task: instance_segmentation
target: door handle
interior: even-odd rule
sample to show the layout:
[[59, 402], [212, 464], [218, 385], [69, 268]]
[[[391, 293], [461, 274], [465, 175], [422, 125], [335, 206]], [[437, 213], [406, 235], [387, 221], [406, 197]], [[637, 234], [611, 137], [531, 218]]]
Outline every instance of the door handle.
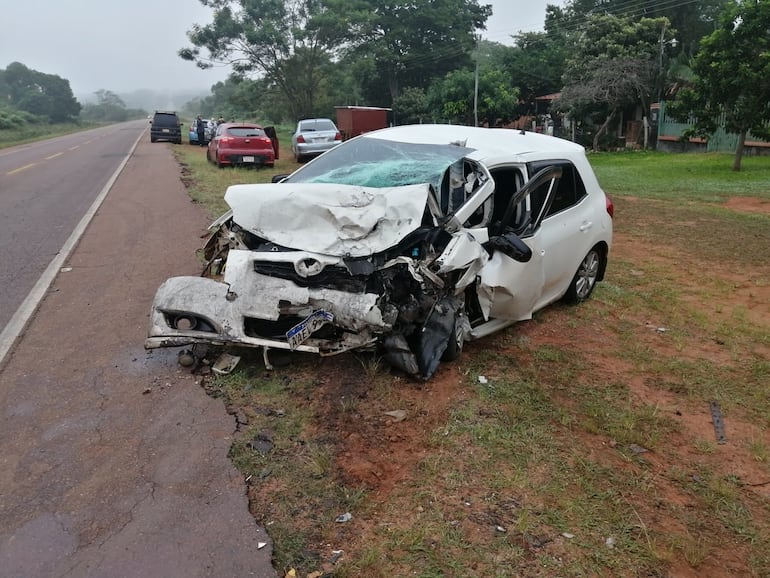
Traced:
[[580, 227], [579, 228], [580, 231], [583, 232], [589, 229], [593, 226], [593, 223], [589, 221], [582, 223]]

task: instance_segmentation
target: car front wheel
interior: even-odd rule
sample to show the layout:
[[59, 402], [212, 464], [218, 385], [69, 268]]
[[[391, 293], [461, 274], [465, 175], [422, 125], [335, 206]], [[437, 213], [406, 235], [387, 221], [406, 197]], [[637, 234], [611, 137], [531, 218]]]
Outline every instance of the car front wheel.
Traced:
[[452, 330], [446, 349], [441, 357], [442, 361], [449, 362], [454, 361], [460, 357], [464, 342], [464, 333], [463, 324], [459, 320], [459, 315], [456, 315], [453, 323]]
[[571, 303], [578, 303], [587, 299], [592, 293], [597, 282], [603, 256], [598, 248], [594, 247], [588, 253], [580, 264], [565, 295], [565, 300]]

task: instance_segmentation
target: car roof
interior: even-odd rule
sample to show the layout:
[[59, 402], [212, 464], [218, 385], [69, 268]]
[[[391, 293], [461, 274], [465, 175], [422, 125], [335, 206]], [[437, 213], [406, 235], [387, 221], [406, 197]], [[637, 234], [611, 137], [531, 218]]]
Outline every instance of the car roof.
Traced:
[[511, 156], [519, 156], [523, 162], [558, 156], [570, 159], [585, 157], [585, 149], [576, 143], [544, 134], [513, 129], [475, 127], [459, 125], [423, 124], [392, 127], [366, 133], [357, 138], [371, 138], [419, 144], [444, 144], [459, 143], [475, 151], [470, 157], [483, 161], [510, 160]]
[[236, 127], [251, 128], [255, 128], [264, 129], [261, 125], [253, 123], [246, 123], [230, 122], [228, 123], [222, 123], [218, 126], [228, 128]]

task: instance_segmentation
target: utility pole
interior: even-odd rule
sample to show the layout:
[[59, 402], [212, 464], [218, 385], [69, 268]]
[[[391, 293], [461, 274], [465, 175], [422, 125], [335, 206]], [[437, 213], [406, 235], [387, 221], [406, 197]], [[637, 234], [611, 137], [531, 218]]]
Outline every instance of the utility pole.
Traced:
[[474, 99], [474, 126], [479, 127], [478, 118], [478, 99], [479, 77], [479, 59], [480, 39], [480, 35], [477, 35], [477, 43], [475, 55], [475, 76]]

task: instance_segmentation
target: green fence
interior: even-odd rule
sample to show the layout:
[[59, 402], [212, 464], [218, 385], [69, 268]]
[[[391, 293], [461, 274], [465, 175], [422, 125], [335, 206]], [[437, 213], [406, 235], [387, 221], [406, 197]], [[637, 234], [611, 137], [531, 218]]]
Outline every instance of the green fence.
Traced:
[[[660, 107], [658, 125], [658, 141], [678, 141], [686, 129], [694, 124], [694, 122], [681, 123], [668, 119], [666, 115], [665, 102], [661, 102]], [[693, 142], [702, 144], [706, 148], [707, 152], [735, 152], [738, 142], [738, 135], [733, 133], [728, 133], [721, 126], [705, 142], [699, 139], [694, 139]], [[770, 143], [764, 142], [757, 139], [748, 134], [746, 140], [746, 147], [770, 147]], [[722, 118], [719, 124], [724, 126], [724, 119]]]

